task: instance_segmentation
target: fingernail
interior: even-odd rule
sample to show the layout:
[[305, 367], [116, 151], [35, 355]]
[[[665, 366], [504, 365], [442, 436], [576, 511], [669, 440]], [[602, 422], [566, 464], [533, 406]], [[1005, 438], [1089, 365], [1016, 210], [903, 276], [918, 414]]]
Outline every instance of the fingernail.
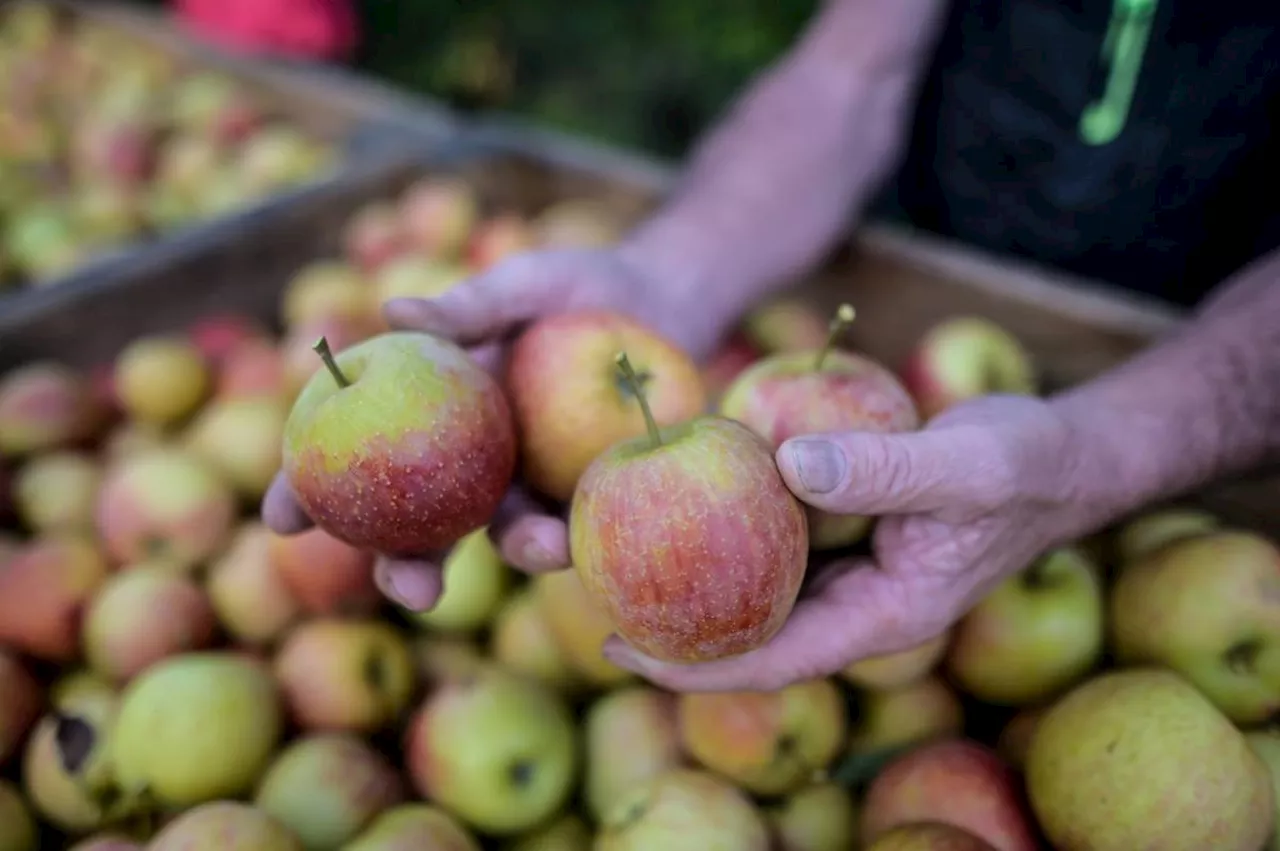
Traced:
[[401, 604], [412, 611], [419, 612], [429, 610], [435, 601], [434, 583], [430, 582], [417, 571], [409, 568], [397, 568], [393, 566], [388, 572], [388, 580], [392, 591]]
[[521, 558], [523, 566], [530, 570], [544, 570], [553, 566], [551, 554], [542, 546], [534, 541], [525, 545], [521, 551]]
[[802, 485], [811, 493], [824, 494], [833, 491], [844, 476], [846, 462], [842, 452], [830, 442], [822, 440], [794, 440], [789, 442], [790, 458]]

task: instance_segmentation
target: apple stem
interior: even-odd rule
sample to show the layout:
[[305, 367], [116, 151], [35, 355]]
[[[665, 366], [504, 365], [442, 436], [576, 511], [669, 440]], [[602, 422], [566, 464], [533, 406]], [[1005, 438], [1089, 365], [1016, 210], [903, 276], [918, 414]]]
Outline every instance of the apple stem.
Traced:
[[625, 352], [619, 352], [615, 358], [620, 375], [627, 384], [636, 398], [640, 407], [651, 443], [654, 448], [660, 447], [662, 443], [659, 427], [653, 415], [644, 391], [642, 383]]
[[853, 307], [848, 302], [839, 306], [829, 326], [828, 336], [823, 346], [819, 351], [816, 357], [814, 367], [815, 371], [821, 370], [827, 357], [834, 348], [844, 330], [852, 323], [856, 315]]
[[352, 384], [343, 373], [337, 363], [326, 337], [321, 336], [313, 346], [313, 350], [317, 353], [339, 387], [344, 388], [348, 387]]

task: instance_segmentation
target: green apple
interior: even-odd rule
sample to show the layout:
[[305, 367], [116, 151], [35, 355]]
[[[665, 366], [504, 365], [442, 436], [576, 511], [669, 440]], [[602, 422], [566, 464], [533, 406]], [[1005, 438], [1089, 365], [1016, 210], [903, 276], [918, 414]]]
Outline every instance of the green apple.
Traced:
[[[1274, 798], [1277, 808], [1280, 809], [1280, 733], [1273, 729], [1250, 731], [1245, 737], [1250, 746], [1267, 767], [1271, 777]], [[1280, 851], [1280, 830], [1271, 835], [1270, 843], [1266, 847], [1266, 851]]]
[[557, 819], [546, 826], [538, 829], [524, 836], [513, 839], [503, 846], [503, 851], [591, 851], [593, 839], [592, 833], [583, 819], [576, 815], [568, 814]]
[[510, 594], [494, 617], [490, 634], [490, 654], [499, 663], [514, 671], [541, 681], [562, 693], [568, 694], [577, 691], [583, 683], [570, 658], [559, 646], [547, 617], [539, 605], [533, 586], [527, 585]]
[[944, 320], [928, 330], [918, 343], [902, 369], [903, 380], [916, 402], [923, 420], [928, 420], [963, 400], [993, 393], [1031, 395], [1037, 392], [1038, 380], [1031, 355], [1017, 338], [992, 320], [975, 316], [960, 316]]
[[205, 803], [183, 812], [166, 824], [147, 846], [147, 851], [249, 851], [303, 851], [303, 847], [296, 837], [276, 820], [264, 812], [248, 804], [226, 800]]
[[454, 817], [434, 806], [420, 803], [405, 803], [384, 811], [357, 838], [342, 846], [342, 851], [481, 851], [478, 842]]
[[771, 851], [771, 839], [764, 817], [744, 792], [712, 773], [685, 768], [669, 770], [634, 788], [614, 805], [600, 827], [594, 851], [745, 851]]
[[511, 579], [511, 572], [491, 542], [486, 529], [482, 528], [465, 536], [445, 559], [443, 566], [443, 592], [432, 610], [411, 615], [417, 622], [433, 629], [448, 632], [472, 632], [489, 624], [503, 600]]
[[856, 847], [859, 837], [859, 824], [857, 808], [849, 792], [840, 786], [829, 782], [820, 782], [800, 789], [782, 801], [769, 806], [763, 811], [774, 837], [777, 851], [844, 851]]
[[1114, 541], [1114, 550], [1117, 563], [1122, 566], [1136, 562], [1168, 543], [1191, 536], [1221, 529], [1222, 523], [1216, 516], [1206, 511], [1190, 508], [1167, 508], [1144, 513], [1124, 523], [1116, 533]]
[[637, 685], [610, 692], [597, 698], [588, 708], [584, 717], [585, 758], [584, 799], [589, 813], [599, 822], [615, 802], [631, 788], [670, 768], [680, 765], [683, 757], [678, 726], [675, 695], [650, 687]]
[[18, 791], [10, 782], [0, 779], [0, 851], [36, 851], [39, 847], [35, 822], [27, 805]]

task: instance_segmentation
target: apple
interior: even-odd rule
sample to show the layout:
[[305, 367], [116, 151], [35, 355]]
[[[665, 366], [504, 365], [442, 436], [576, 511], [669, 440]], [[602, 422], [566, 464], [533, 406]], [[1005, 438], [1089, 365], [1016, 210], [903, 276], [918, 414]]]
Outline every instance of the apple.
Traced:
[[216, 399], [198, 413], [184, 435], [186, 447], [210, 466], [247, 501], [256, 502], [262, 498], [279, 468], [284, 426], [289, 411], [282, 398], [270, 396], [251, 396], [242, 398]]
[[941, 678], [929, 676], [894, 689], [878, 691], [864, 691], [858, 695], [858, 705], [849, 740], [849, 753], [861, 755], [883, 755], [907, 746], [960, 732], [964, 721], [963, 706], [955, 693]]
[[999, 851], [1034, 851], [1038, 848], [1032, 824], [1026, 812], [1020, 784], [1014, 772], [993, 752], [977, 742], [959, 739], [951, 739], [922, 746], [893, 760], [872, 781], [863, 803], [862, 840], [864, 846], [870, 846], [881, 835], [898, 826], [924, 822], [939, 822], [961, 828], [984, 840]]
[[67, 851], [144, 851], [144, 846], [139, 842], [120, 834], [107, 832], [84, 838], [69, 847]]
[[583, 798], [589, 814], [598, 822], [602, 821], [613, 805], [634, 787], [645, 783], [668, 769], [678, 767], [684, 763], [675, 695], [637, 684], [601, 695], [587, 708], [583, 723], [585, 757]]
[[383, 599], [374, 582], [374, 557], [372, 553], [354, 548], [320, 529], [313, 528], [296, 535], [284, 536], [269, 533], [267, 557], [284, 586], [304, 612], [321, 615], [349, 614], [354, 615], [371, 614]]
[[275, 819], [261, 810], [248, 804], [229, 800], [220, 800], [204, 803], [178, 815], [164, 826], [146, 846], [147, 851], [245, 851], [303, 851], [304, 847], [298, 839]]
[[429, 695], [408, 725], [404, 747], [409, 774], [417, 791], [484, 834], [508, 836], [534, 828], [558, 812], [572, 794], [578, 756], [578, 745], [571, 715], [560, 699], [544, 686], [494, 667], [469, 679], [444, 682]]
[[281, 313], [286, 328], [294, 328], [332, 317], [351, 318], [361, 321], [369, 321], [375, 318], [377, 310], [369, 283], [355, 267], [341, 260], [318, 260], [300, 269], [286, 285], [282, 296]]
[[163, 198], [185, 201], [193, 201], [201, 194], [209, 191], [215, 180], [219, 178], [225, 169], [229, 153], [226, 148], [210, 138], [186, 133], [175, 133], [160, 144], [156, 156], [155, 172], [152, 183], [153, 205]]
[[375, 202], [361, 208], [351, 217], [344, 229], [342, 239], [344, 256], [367, 274], [372, 273], [385, 262], [408, 251], [410, 247], [398, 210], [395, 205], [388, 202]]
[[115, 427], [104, 438], [101, 448], [101, 457], [106, 466], [121, 459], [138, 454], [143, 451], [168, 446], [168, 435], [155, 427], [135, 421], [126, 420]]
[[162, 427], [172, 425], [193, 413], [208, 393], [211, 383], [210, 369], [200, 352], [191, 341], [180, 337], [153, 336], [141, 338], [129, 344], [117, 358], [114, 381], [120, 404], [128, 415], [140, 421]]
[[43, 688], [27, 665], [13, 652], [0, 646], [0, 694], [4, 694], [4, 699], [0, 704], [0, 767], [17, 752], [40, 715], [43, 705]]
[[272, 643], [299, 619], [302, 613], [301, 604], [271, 560], [270, 549], [273, 533], [260, 523], [250, 522], [239, 527], [225, 550], [212, 562], [207, 575], [205, 588], [211, 605], [219, 621], [228, 634], [239, 643], [252, 647], [262, 647]]
[[394, 767], [380, 754], [362, 740], [346, 734], [319, 734], [298, 738], [276, 756], [261, 780], [254, 797], [254, 804], [296, 835], [307, 849], [335, 849], [343, 847], [382, 812], [404, 801], [406, 793], [405, 785]]
[[13, 497], [18, 516], [33, 532], [46, 534], [69, 533], [91, 533], [94, 528], [94, 508], [102, 477], [101, 467], [91, 454], [69, 450], [61, 450], [35, 456], [17, 472], [13, 485]]
[[254, 131], [237, 147], [235, 167], [236, 181], [254, 198], [310, 180], [322, 174], [332, 163], [334, 154], [325, 143], [309, 138], [298, 128], [282, 123], [263, 125]]
[[332, 317], [289, 330], [281, 343], [280, 356], [284, 378], [285, 397], [293, 400], [313, 376], [324, 371], [323, 362], [317, 356], [315, 349], [318, 339], [324, 339], [331, 352], [339, 353], [377, 335], [382, 325], [363, 320], [358, 320], [351, 318]]
[[744, 319], [741, 330], [746, 339], [759, 350], [766, 354], [816, 350], [822, 346], [829, 335], [829, 323], [815, 306], [794, 295], [783, 295], [770, 300], [752, 309]]
[[634, 788], [615, 805], [603, 822], [597, 835], [594, 851], [647, 851], [660, 848], [666, 851], [706, 851], [713, 848], [737, 851], [771, 851], [771, 840], [764, 818], [743, 792], [711, 773], [686, 768], [669, 770], [651, 779], [647, 784]]
[[829, 782], [819, 782], [799, 789], [784, 800], [768, 807], [763, 811], [775, 840], [776, 851], [843, 851], [856, 847], [859, 833], [859, 815], [851, 795], [840, 786]]
[[4, 851], [38, 851], [39, 845], [36, 823], [26, 803], [15, 786], [6, 780], [0, 779], [0, 848]]
[[603, 642], [616, 631], [613, 623], [588, 592], [577, 572], [573, 570], [562, 570], [535, 575], [532, 580], [532, 588], [537, 607], [551, 634], [557, 647], [575, 675], [588, 684], [604, 687], [616, 685], [635, 678], [631, 672], [615, 665], [602, 655]]
[[540, 212], [533, 221], [532, 225], [537, 243], [542, 247], [555, 249], [574, 248], [603, 248], [616, 244], [622, 237], [625, 228], [616, 214], [600, 202], [581, 198], [572, 198], [554, 203]]
[[383, 812], [356, 838], [342, 847], [342, 851], [480, 851], [480, 846], [472, 835], [450, 815], [437, 807], [422, 803], [400, 804]]
[[980, 317], [950, 317], [929, 329], [919, 341], [902, 369], [903, 380], [915, 399], [922, 418], [927, 420], [960, 401], [993, 393], [1032, 395], [1039, 389], [1031, 355], [1017, 339], [993, 321]]
[[384, 303], [397, 298], [433, 298], [447, 292], [470, 275], [469, 270], [460, 264], [415, 254], [405, 254], [390, 259], [381, 265], [374, 275], [372, 285], [378, 303]]
[[1161, 548], [1121, 571], [1112, 589], [1109, 614], [1114, 653], [1121, 664], [1158, 664], [1171, 667], [1195, 685], [1232, 720], [1240, 724], [1260, 723], [1280, 713], [1280, 547], [1266, 538], [1248, 532], [1222, 531], [1181, 539]]
[[412, 647], [416, 670], [424, 683], [430, 688], [446, 682], [469, 680], [495, 663], [483, 654], [480, 648], [470, 639], [458, 636], [422, 635], [414, 639]]
[[251, 316], [232, 312], [225, 312], [209, 315], [191, 324], [187, 330], [187, 335], [203, 358], [216, 372], [220, 372], [230, 357], [244, 346], [255, 344], [270, 344], [270, 339], [260, 323]]
[[[826, 344], [816, 350], [794, 350], [768, 356], [743, 371], [723, 395], [718, 408], [721, 414], [745, 424], [776, 448], [789, 439], [806, 434], [845, 431], [888, 433], [916, 430], [920, 423], [912, 398], [891, 371], [870, 359], [834, 348], [838, 336], [854, 315], [852, 307], [842, 304], [833, 321]], [[871, 518], [849, 515], [836, 515], [808, 507], [810, 548], [823, 550], [841, 548], [856, 542], [870, 530]]]
[[58, 663], [70, 662], [78, 655], [81, 620], [84, 607], [108, 575], [109, 566], [103, 554], [88, 536], [63, 535], [32, 540], [0, 567], [0, 642], [42, 660]]
[[263, 121], [259, 108], [245, 90], [233, 80], [218, 72], [202, 71], [190, 75], [177, 83], [170, 100], [170, 119], [173, 126], [181, 131], [201, 134], [221, 145], [229, 145], [241, 140]]
[[882, 834], [870, 845], [865, 847], [865, 851], [998, 851], [994, 846], [965, 830], [948, 824], [933, 822], [921, 822], [895, 827]]
[[[539, 605], [532, 587], [524, 586], [509, 595], [494, 616], [490, 632], [489, 653], [496, 661], [511, 670], [539, 681], [562, 693], [569, 694], [575, 692], [582, 684], [581, 677], [566, 654], [560, 647], [544, 614]], [[563, 571], [571, 575], [573, 571]]]
[[131, 186], [137, 186], [147, 180], [154, 171], [158, 138], [157, 127], [143, 115], [128, 115], [123, 111], [104, 108], [78, 118], [69, 131], [67, 154], [72, 175], [79, 180], [103, 177]]
[[160, 660], [188, 651], [207, 648], [214, 641], [217, 624], [210, 602], [201, 587], [187, 575], [163, 565], [143, 564], [108, 577], [88, 605], [84, 620], [82, 638], [86, 660], [92, 669], [106, 677], [121, 682], [129, 680]]
[[840, 672], [840, 676], [851, 684], [865, 689], [878, 690], [893, 690], [921, 680], [933, 671], [945, 656], [952, 633], [948, 630], [916, 646], [899, 652], [864, 658], [849, 664]]
[[406, 238], [416, 249], [434, 257], [451, 258], [458, 256], [465, 245], [480, 217], [479, 201], [470, 186], [462, 179], [450, 176], [430, 176], [419, 179], [405, 189], [399, 201], [399, 213]]
[[465, 250], [466, 263], [474, 270], [483, 271], [514, 254], [534, 249], [538, 244], [537, 234], [523, 216], [515, 212], [508, 211], [496, 214], [478, 223], [471, 234]]
[[411, 619], [424, 626], [443, 632], [473, 632], [489, 624], [502, 602], [512, 579], [511, 570], [505, 563], [489, 538], [487, 528], [482, 528], [467, 535], [446, 556], [443, 563], [443, 592], [431, 611], [410, 614]]
[[128, 239], [139, 233], [144, 228], [144, 218], [140, 197], [129, 187], [103, 179], [84, 181], [74, 189], [68, 199], [71, 214], [80, 239], [91, 246], [103, 246]]
[[703, 383], [707, 390], [710, 401], [717, 405], [727, 389], [741, 373], [763, 357], [762, 353], [758, 350], [738, 332], [727, 339], [702, 367]]
[[1167, 544], [1190, 536], [1221, 530], [1222, 521], [1210, 512], [1191, 508], [1167, 508], [1144, 513], [1124, 523], [1115, 535], [1115, 553], [1117, 563], [1122, 566], [1138, 561]]
[[592, 462], [577, 485], [569, 514], [570, 558], [590, 594], [607, 613], [622, 639], [653, 658], [688, 663], [739, 655], [764, 644], [779, 631], [794, 606], [807, 565], [808, 537], [804, 510], [787, 489], [768, 445], [747, 427], [727, 418], [707, 416], [660, 430], [624, 354], [620, 359], [631, 379], [650, 434], [618, 443]]
[[92, 389], [85, 378], [68, 368], [54, 362], [38, 361], [16, 368], [0, 377], [0, 455], [13, 456], [30, 454], [73, 445], [92, 436], [102, 420], [102, 413], [95, 401]]
[[[1272, 728], [1248, 732], [1245, 736], [1247, 742], [1253, 751], [1265, 764], [1270, 775], [1273, 789], [1273, 799], [1280, 803], [1280, 734]], [[1266, 851], [1276, 851], [1280, 846], [1280, 833], [1273, 833], [1269, 844], [1264, 847]]]
[[284, 361], [281, 350], [271, 342], [254, 340], [238, 346], [226, 355], [218, 374], [215, 392], [216, 398], [229, 399], [262, 396], [286, 399], [286, 377]]
[[848, 732], [843, 698], [831, 680], [822, 679], [802, 681], [773, 692], [681, 693], [677, 703], [680, 741], [694, 760], [756, 795], [779, 796], [795, 792], [819, 772], [824, 771], [838, 755]]
[[511, 840], [503, 846], [503, 851], [591, 851], [593, 840], [592, 832], [582, 818], [573, 814], [566, 814], [539, 829]]
[[1050, 704], [1022, 708], [1006, 721], [1000, 732], [996, 745], [996, 751], [1004, 760], [1016, 769], [1021, 770], [1025, 767], [1026, 757], [1037, 728]]
[[652, 416], [660, 426], [675, 425], [705, 412], [706, 397], [698, 369], [689, 356], [666, 338], [632, 318], [612, 312], [590, 310], [555, 314], [533, 323], [514, 341], [508, 363], [507, 389], [520, 433], [525, 482], [558, 501], [569, 501], [583, 472], [595, 458], [619, 441], [645, 434], [646, 422], [637, 401], [637, 392], [614, 364], [620, 350], [625, 350], [641, 383]]
[[948, 673], [961, 689], [984, 702], [1002, 705], [1024, 706], [1052, 698], [1075, 683], [1097, 664], [1104, 648], [1106, 603], [1097, 567], [1079, 550], [1070, 547], [1053, 550], [1021, 572], [1005, 580], [964, 616], [955, 629], [947, 661]]
[[413, 555], [447, 547], [489, 522], [512, 483], [517, 447], [510, 409], [498, 384], [456, 344], [427, 334], [392, 331], [333, 355], [322, 343], [316, 346], [328, 369], [312, 377], [295, 402], [285, 427], [283, 470], [299, 505], [320, 527], [352, 545], [392, 555]]
[[282, 734], [283, 722], [279, 694], [268, 667], [244, 655], [232, 652], [209, 651], [172, 656], [147, 669], [129, 683], [122, 695], [110, 746], [117, 782], [127, 798], [143, 794], [163, 807], [190, 807], [200, 803], [248, 794], [266, 766]]
[[110, 556], [125, 564], [151, 559], [163, 560], [189, 570], [205, 562], [223, 545], [235, 522], [236, 501], [232, 490], [199, 456], [175, 446], [141, 451], [111, 464], [99, 491], [95, 514], [96, 526]]
[[274, 659], [275, 673], [292, 717], [303, 729], [320, 732], [375, 732], [396, 721], [408, 707], [415, 685], [413, 660], [406, 638], [390, 624], [379, 620], [320, 618], [302, 623], [286, 636]]

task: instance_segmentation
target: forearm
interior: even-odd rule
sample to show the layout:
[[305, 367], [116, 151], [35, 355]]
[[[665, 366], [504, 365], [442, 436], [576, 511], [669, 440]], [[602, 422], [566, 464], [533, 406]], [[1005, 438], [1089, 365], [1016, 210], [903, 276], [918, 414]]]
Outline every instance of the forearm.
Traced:
[[1080, 437], [1075, 443], [1084, 448], [1078, 460], [1080, 497], [1093, 524], [1101, 524], [1153, 501], [1182, 494], [1214, 479], [1240, 473], [1280, 457], [1280, 255], [1280, 251], [1252, 265], [1223, 286], [1181, 331], [1117, 369], [1053, 400]]
[[817, 16], [796, 47], [743, 95], [726, 118], [699, 144], [673, 198], [624, 242], [623, 253], [655, 280], [661, 280], [677, 305], [687, 300], [693, 314], [713, 322], [735, 316], [767, 292], [811, 268], [852, 223], [852, 217], [894, 168], [905, 137], [916, 84], [926, 62], [946, 0], [834, 0]]

